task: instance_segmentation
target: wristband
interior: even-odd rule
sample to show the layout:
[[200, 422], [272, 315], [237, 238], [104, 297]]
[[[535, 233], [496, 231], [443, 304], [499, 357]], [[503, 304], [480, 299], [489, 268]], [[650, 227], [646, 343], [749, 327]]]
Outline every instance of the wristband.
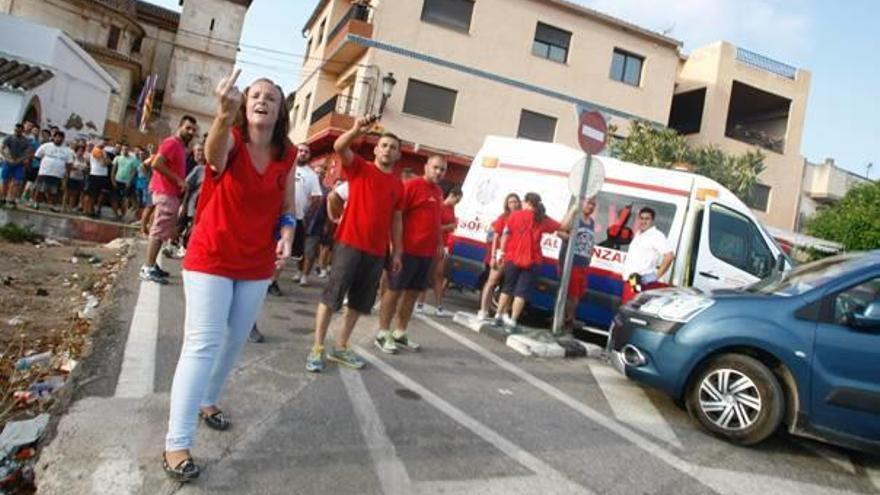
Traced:
[[278, 221], [278, 226], [279, 228], [287, 226], [295, 226], [296, 222], [295, 218], [290, 213], [286, 213], [281, 215]]

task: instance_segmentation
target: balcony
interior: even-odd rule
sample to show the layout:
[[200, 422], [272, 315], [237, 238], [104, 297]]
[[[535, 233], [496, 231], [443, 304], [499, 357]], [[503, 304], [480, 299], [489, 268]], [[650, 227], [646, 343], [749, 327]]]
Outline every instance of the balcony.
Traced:
[[308, 132], [308, 136], [314, 136], [329, 129], [348, 130], [353, 125], [357, 109], [357, 100], [351, 97], [342, 95], [335, 95], [313, 111], [310, 118], [310, 126]]
[[324, 70], [332, 74], [338, 74], [344, 71], [355, 61], [366, 52], [367, 46], [348, 40], [348, 35], [354, 35], [366, 38], [372, 38], [373, 27], [370, 21], [370, 8], [362, 5], [353, 5], [340, 20], [327, 37], [327, 42], [325, 54]]

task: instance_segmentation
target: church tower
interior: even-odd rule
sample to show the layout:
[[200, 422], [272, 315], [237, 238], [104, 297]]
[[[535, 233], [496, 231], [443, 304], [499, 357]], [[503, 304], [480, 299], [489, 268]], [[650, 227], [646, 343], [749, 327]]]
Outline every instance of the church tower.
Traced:
[[245, 17], [252, 0], [180, 0], [182, 7], [179, 26], [175, 38], [162, 110], [172, 130], [176, 129], [177, 124], [182, 114], [190, 114], [197, 118], [201, 133], [207, 132], [216, 108], [216, 101], [213, 95], [214, 88], [222, 77], [231, 72], [234, 65]]

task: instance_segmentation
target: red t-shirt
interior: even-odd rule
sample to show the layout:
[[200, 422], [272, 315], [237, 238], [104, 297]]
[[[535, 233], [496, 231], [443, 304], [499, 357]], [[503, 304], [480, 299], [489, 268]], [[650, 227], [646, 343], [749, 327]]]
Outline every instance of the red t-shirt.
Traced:
[[440, 239], [441, 209], [443, 202], [443, 193], [439, 185], [429, 182], [422, 177], [418, 177], [403, 182], [404, 195], [403, 202], [403, 211], [404, 233], [403, 252], [410, 255], [422, 257], [432, 257], [436, 254]]
[[[160, 145], [157, 154], [165, 158], [165, 165], [173, 172], [182, 178], [186, 178], [186, 156], [187, 150], [186, 146], [177, 135], [166, 138]], [[161, 173], [153, 172], [150, 184], [150, 190], [154, 193], [173, 196], [180, 196], [182, 192], [177, 184], [170, 180]]]
[[[502, 213], [491, 225], [491, 230], [493, 234], [493, 239], [498, 239], [500, 241], [509, 213]], [[492, 245], [494, 241], [489, 242], [487, 252], [484, 260], [485, 264], [490, 265], [492, 262]]]
[[509, 236], [505, 248], [505, 260], [510, 261], [520, 268], [528, 268], [540, 264], [542, 260], [541, 240], [544, 233], [554, 233], [560, 228], [560, 224], [547, 216], [540, 224], [534, 225], [534, 211], [526, 209], [510, 213], [507, 220], [505, 229]]
[[234, 145], [223, 173], [217, 176], [211, 167], [206, 167], [197, 212], [198, 221], [194, 228], [183, 264], [183, 269], [227, 277], [238, 280], [259, 280], [271, 278], [275, 268], [275, 231], [284, 203], [286, 179], [296, 159], [296, 148], [291, 146], [281, 161], [271, 160], [261, 176], [254, 167], [251, 158], [238, 129], [233, 128]]
[[[457, 227], [457, 219], [455, 215], [454, 207], [444, 204], [442, 205], [441, 220], [441, 225], [444, 226], [451, 224], [455, 224]], [[453, 231], [447, 231], [443, 231], [443, 242], [447, 250], [451, 252], [453, 245]]]
[[376, 165], [355, 154], [353, 162], [349, 166], [343, 167], [343, 174], [349, 183], [349, 193], [345, 212], [337, 230], [336, 239], [341, 242], [374, 256], [384, 257], [388, 248], [394, 212], [402, 210], [404, 191], [402, 181], [392, 173], [385, 173], [378, 169]]

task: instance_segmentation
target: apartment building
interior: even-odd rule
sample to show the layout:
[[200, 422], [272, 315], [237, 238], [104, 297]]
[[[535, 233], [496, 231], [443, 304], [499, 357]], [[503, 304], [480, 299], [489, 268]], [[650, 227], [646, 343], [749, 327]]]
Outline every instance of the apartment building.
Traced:
[[759, 178], [759, 184], [745, 200], [762, 221], [779, 228], [793, 230], [797, 219], [804, 159], [800, 151], [811, 74], [807, 71], [790, 66], [725, 42], [719, 42], [695, 50], [681, 61], [668, 125], [686, 136], [691, 143], [701, 145], [713, 144], [728, 153], [741, 154], [758, 148], [764, 155], [765, 170]]
[[806, 220], [812, 216], [821, 208], [833, 205], [842, 199], [850, 189], [856, 186], [870, 182], [869, 178], [865, 177], [844, 169], [837, 165], [832, 158], [827, 158], [821, 163], [813, 163], [806, 160], [803, 168], [802, 189], [798, 220], [795, 230], [801, 231]]
[[[767, 172], [761, 177], [774, 213], [784, 195], [775, 178], [800, 176], [801, 166], [786, 161], [799, 153], [808, 74], [796, 70], [794, 81], [737, 60], [739, 50], [723, 42], [682, 57], [680, 41], [564, 0], [378, 0], [363, 2], [347, 0], [320, 0], [303, 30], [307, 45], [301, 78], [291, 101], [291, 139], [310, 142], [316, 156], [329, 156], [334, 138], [350, 126], [355, 115], [382, 112], [381, 126], [404, 138], [404, 156], [398, 167], [419, 170], [427, 157], [435, 152], [447, 156], [451, 164], [447, 180], [459, 183], [486, 135], [516, 136], [577, 146], [576, 105], [598, 108], [623, 135], [633, 117], [659, 125], [689, 126], [688, 136], [694, 143], [713, 142], [734, 153], [762, 145], [745, 124], [778, 133], [778, 107], [770, 120], [760, 125], [751, 117], [751, 93], [731, 95], [733, 82], [788, 100], [782, 153], [768, 152]], [[733, 138], [725, 136], [728, 108], [747, 113], [733, 119]], [[369, 156], [372, 142], [368, 139], [360, 151]], [[789, 222], [778, 222], [788, 229], [794, 225], [794, 208]], [[697, 105], [693, 91], [706, 93]], [[798, 183], [790, 195], [796, 198]]]

